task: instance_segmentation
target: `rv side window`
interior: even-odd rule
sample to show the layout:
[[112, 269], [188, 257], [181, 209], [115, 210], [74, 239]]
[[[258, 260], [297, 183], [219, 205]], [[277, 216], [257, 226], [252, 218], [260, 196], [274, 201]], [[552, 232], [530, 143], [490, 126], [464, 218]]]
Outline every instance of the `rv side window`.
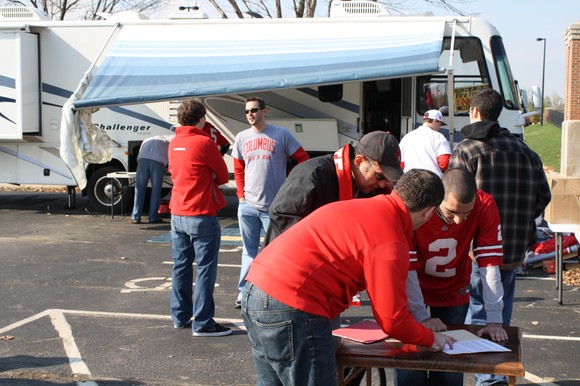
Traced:
[[325, 102], [331, 102], [335, 103], [341, 101], [343, 96], [343, 84], [337, 84], [335, 85], [324, 85], [318, 87], [318, 97], [320, 101]]
[[499, 80], [500, 90], [504, 98], [505, 104], [504, 103], [505, 108], [513, 110], [519, 110], [519, 104], [517, 96], [517, 92], [515, 84], [505, 50], [503, 45], [502, 38], [498, 36], [493, 36], [490, 40], [490, 44], [496, 67], [497, 76]]
[[[470, 105], [471, 95], [483, 88], [489, 87], [489, 73], [486, 65], [481, 42], [478, 38], [470, 37], [465, 38], [459, 37], [455, 39], [452, 67], [453, 65], [456, 115], [467, 115]], [[429, 76], [419, 77], [417, 82], [418, 90], [418, 102], [419, 109], [418, 114], [422, 114], [429, 109], [439, 109], [447, 116], [446, 107], [448, 103], [447, 74], [434, 74]], [[442, 50], [439, 61], [439, 66], [445, 68], [449, 66], [449, 60], [451, 52], [451, 38], [444, 38]]]

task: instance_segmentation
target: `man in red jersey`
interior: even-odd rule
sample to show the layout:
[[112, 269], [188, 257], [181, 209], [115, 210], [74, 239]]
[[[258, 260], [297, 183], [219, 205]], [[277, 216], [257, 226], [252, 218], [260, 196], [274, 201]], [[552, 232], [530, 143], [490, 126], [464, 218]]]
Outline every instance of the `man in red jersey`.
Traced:
[[[484, 294], [488, 325], [479, 331], [478, 335], [489, 334], [494, 341], [507, 341], [507, 332], [502, 328], [503, 288], [501, 284], [499, 267], [502, 262], [503, 255], [500, 218], [496, 203], [489, 194], [477, 189], [475, 178], [464, 168], [455, 168], [444, 172], [442, 179], [445, 189], [445, 196], [441, 204], [427, 223], [415, 231], [414, 250], [411, 251], [411, 270], [407, 279], [408, 287], [409, 308], [416, 319], [436, 331], [446, 330], [446, 324], [463, 324], [469, 307], [470, 283], [472, 260], [469, 255], [473, 249], [473, 257], [484, 280]], [[397, 386], [422, 386], [435, 385], [458, 386], [463, 385], [463, 373], [456, 373], [396, 370]], [[429, 306], [430, 314], [425, 305]]]
[[230, 147], [230, 143], [214, 125], [207, 121], [206, 121], [202, 129], [216, 144], [222, 156], [226, 154]]
[[408, 252], [413, 230], [425, 223], [442, 200], [444, 194], [442, 182], [435, 173], [417, 168], [402, 176], [391, 195], [380, 195], [373, 198], [333, 202], [318, 209], [280, 235], [260, 253], [251, 265], [242, 299], [242, 314], [252, 346], [252, 353], [260, 385], [332, 385], [337, 383], [337, 371], [331, 325], [331, 320], [347, 308], [354, 293], [367, 290], [376, 321], [387, 334], [406, 343], [422, 345], [434, 351], [441, 351], [446, 344], [452, 346], [453, 340], [440, 333], [434, 333], [413, 319], [407, 307], [405, 284], [408, 271]]

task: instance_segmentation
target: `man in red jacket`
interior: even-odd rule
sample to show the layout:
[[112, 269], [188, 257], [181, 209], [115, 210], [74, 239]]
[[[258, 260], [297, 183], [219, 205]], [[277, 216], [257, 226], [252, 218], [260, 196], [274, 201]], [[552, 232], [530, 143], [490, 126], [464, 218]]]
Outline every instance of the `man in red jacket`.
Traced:
[[331, 320], [347, 308], [353, 295], [359, 291], [367, 290], [376, 321], [388, 335], [403, 342], [425, 346], [434, 351], [441, 351], [446, 344], [452, 345], [453, 340], [440, 333], [434, 333], [413, 319], [407, 307], [406, 280], [409, 264], [409, 246], [414, 230], [426, 222], [443, 199], [444, 189], [440, 178], [431, 171], [415, 169], [402, 176], [391, 195], [381, 195], [371, 198], [334, 202], [321, 207], [280, 235], [257, 256], [250, 268], [242, 301], [242, 314], [252, 346], [252, 354], [257, 372], [259, 385], [287, 384], [300, 385], [333, 385], [338, 381], [331, 327]]
[[[206, 108], [195, 99], [189, 99], [182, 102], [178, 110], [178, 119], [181, 126], [176, 129], [176, 135], [169, 145], [169, 169], [174, 184], [170, 201], [172, 250], [174, 264], [172, 273], [171, 314], [175, 328], [185, 328], [191, 326], [193, 336], [221, 336], [231, 334], [231, 329], [216, 323], [214, 319], [215, 309], [213, 294], [217, 273], [218, 255], [221, 236], [221, 229], [217, 217], [217, 211], [226, 206], [226, 202], [218, 186], [225, 183], [229, 180], [227, 167], [215, 143], [202, 129], [205, 123]], [[193, 271], [192, 265], [195, 259], [197, 264], [197, 280], [195, 284], [195, 301], [192, 303]]]

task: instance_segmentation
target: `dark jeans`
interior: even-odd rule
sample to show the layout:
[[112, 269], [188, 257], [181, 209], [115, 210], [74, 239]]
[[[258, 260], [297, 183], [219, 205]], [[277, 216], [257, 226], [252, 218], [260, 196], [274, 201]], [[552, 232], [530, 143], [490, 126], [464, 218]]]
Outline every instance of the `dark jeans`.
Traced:
[[[171, 299], [171, 315], [174, 325], [178, 327], [185, 326], [193, 316], [192, 331], [200, 331], [207, 328], [212, 328], [215, 324], [214, 318], [215, 308], [213, 295], [217, 276], [218, 257], [221, 235], [221, 229], [217, 216], [184, 216], [172, 215], [171, 224], [172, 251], [173, 261]], [[193, 265], [196, 261], [197, 275], [195, 285], [195, 293], [193, 293], [193, 282], [194, 276]]]
[[[474, 267], [471, 278], [471, 287], [470, 306], [468, 315], [466, 319], [466, 323], [480, 325], [487, 323], [487, 316], [484, 308], [483, 299], [483, 293], [481, 279], [478, 269]], [[504, 292], [503, 302], [504, 304], [502, 313], [503, 325], [509, 326], [511, 321], [515, 291], [516, 280], [515, 271], [511, 269], [509, 270], [500, 270], [502, 284]], [[507, 384], [507, 379], [504, 375], [484, 374], [476, 374], [476, 386], [486, 386]]]
[[259, 386], [290, 385], [312, 386], [319, 385], [337, 385], [337, 370], [331, 324], [328, 318], [300, 311], [284, 304], [271, 297], [248, 281], [242, 296], [242, 315], [252, 347], [252, 355], [256, 369]]

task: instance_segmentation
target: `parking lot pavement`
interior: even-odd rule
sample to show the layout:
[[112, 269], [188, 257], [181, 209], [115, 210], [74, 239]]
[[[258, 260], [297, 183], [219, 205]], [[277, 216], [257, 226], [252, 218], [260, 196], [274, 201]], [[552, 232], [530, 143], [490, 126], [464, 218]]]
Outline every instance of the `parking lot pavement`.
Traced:
[[[66, 209], [67, 194], [0, 192], [0, 385], [250, 385], [256, 382], [249, 344], [238, 311], [233, 306], [236, 297], [241, 245], [236, 230], [235, 207], [222, 212], [222, 243], [215, 294], [216, 318], [235, 329], [231, 336], [215, 338], [193, 338], [190, 331], [174, 329], [169, 317], [169, 290], [171, 283], [171, 250], [168, 238], [169, 224], [130, 224], [127, 216], [112, 216], [94, 212], [82, 198], [78, 197], [76, 209]], [[513, 325], [522, 327], [526, 378], [518, 379], [517, 385], [580, 385], [580, 369], [577, 364], [580, 345], [580, 292], [577, 287], [564, 287], [564, 305], [557, 305], [554, 276], [534, 268], [518, 279]], [[343, 316], [344, 324], [373, 316], [363, 292], [363, 306], [350, 308]], [[474, 385], [473, 376], [467, 375], [465, 385]]]

